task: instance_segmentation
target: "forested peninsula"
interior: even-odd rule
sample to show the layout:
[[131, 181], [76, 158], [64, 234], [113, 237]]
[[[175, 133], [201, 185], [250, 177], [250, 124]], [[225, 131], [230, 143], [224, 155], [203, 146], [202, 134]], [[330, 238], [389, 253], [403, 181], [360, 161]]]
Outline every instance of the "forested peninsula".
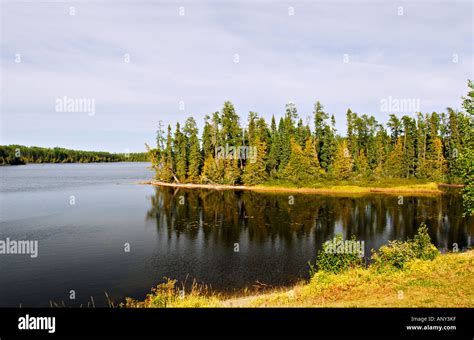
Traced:
[[221, 185], [231, 185], [297, 187], [319, 187], [339, 185], [374, 186], [386, 187], [434, 182], [443, 183], [464, 184], [463, 194], [466, 213], [474, 214], [474, 141], [472, 137], [474, 112], [474, 85], [468, 80], [468, 95], [462, 98], [462, 110], [456, 110], [448, 107], [445, 112], [422, 113], [418, 112], [401, 116], [390, 114], [386, 126], [378, 122], [374, 116], [357, 113], [348, 108], [346, 115], [347, 132], [343, 136], [336, 130], [335, 117], [327, 112], [319, 101], [314, 104], [311, 124], [301, 118], [294, 103], [287, 103], [283, 116], [278, 119], [273, 115], [270, 124], [256, 112], [249, 112], [246, 126], [242, 127], [240, 118], [231, 102], [226, 100], [221, 111], [206, 115], [203, 130], [200, 136], [195, 119], [191, 116], [182, 125], [178, 122], [174, 130], [169, 124], [166, 132], [159, 128], [157, 132], [156, 148], [147, 146], [152, 164], [156, 171], [156, 178], [158, 182], [180, 185], [187, 183]]

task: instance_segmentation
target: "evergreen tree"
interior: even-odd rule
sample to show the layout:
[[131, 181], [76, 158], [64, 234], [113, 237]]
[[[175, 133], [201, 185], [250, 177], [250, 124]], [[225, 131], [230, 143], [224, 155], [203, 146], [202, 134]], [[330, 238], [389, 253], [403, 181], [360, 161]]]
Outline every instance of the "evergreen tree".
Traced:
[[[323, 110], [324, 108], [318, 100], [314, 106], [313, 114], [314, 118], [315, 134], [314, 132], [316, 148], [318, 151], [318, 160], [321, 166], [324, 170], [328, 171], [336, 148], [335, 142], [335, 138], [333, 129], [325, 122], [330, 116]], [[332, 114], [331, 120], [335, 125], [335, 120]]]
[[276, 169], [277, 169], [280, 161], [281, 155], [280, 136], [276, 124], [274, 115], [273, 114], [271, 124], [271, 138], [270, 149], [268, 158], [268, 162], [267, 162], [270, 173], [272, 176], [276, 173]]
[[390, 113], [389, 118], [387, 125], [390, 128], [391, 132], [391, 145], [394, 147], [398, 140], [399, 135], [402, 133], [402, 127], [400, 121], [396, 115]]
[[215, 152], [215, 146], [213, 143], [213, 127], [210, 123], [209, 121], [210, 119], [209, 115], [205, 115], [205, 120], [202, 137], [202, 151], [204, 159], [206, 159], [209, 155], [213, 155]]
[[334, 164], [333, 165], [335, 178], [339, 180], [345, 180], [349, 179], [352, 173], [353, 160], [348, 148], [346, 140], [342, 140], [338, 145], [335, 156]]
[[239, 183], [240, 179], [241, 172], [239, 166], [237, 158], [229, 158], [231, 157], [223, 159], [219, 159], [218, 162], [222, 162], [224, 166], [224, 170], [223, 177], [220, 184], [234, 185]]
[[224, 144], [228, 144], [230, 146], [236, 146], [241, 145], [242, 135], [242, 131], [239, 125], [239, 117], [235, 111], [233, 104], [229, 101], [225, 101], [222, 113], [222, 126], [221, 133]]
[[319, 176], [319, 168], [312, 138], [308, 138], [306, 145], [305, 152], [293, 137], [290, 139], [291, 151], [290, 158], [282, 173], [282, 178], [297, 184], [302, 184], [313, 181]]
[[278, 128], [280, 139], [280, 162], [279, 169], [282, 170], [284, 169], [290, 158], [291, 154], [291, 141], [292, 131], [289, 131], [289, 127], [286, 126], [290, 124], [285, 124], [285, 120], [281, 117], [279, 124], [279, 128]]
[[300, 118], [298, 121], [297, 127], [296, 130], [296, 140], [298, 144], [302, 147], [305, 145], [305, 142], [308, 136], [307, 135], [307, 130], [303, 123], [303, 120]]
[[200, 148], [198, 136], [198, 129], [195, 121], [193, 117], [189, 117], [186, 121], [184, 131], [187, 141], [188, 166], [187, 173], [188, 178], [187, 180], [192, 183], [195, 183], [199, 181], [200, 169], [202, 161]]
[[349, 152], [350, 152], [351, 158], [352, 158], [356, 157], [358, 149], [356, 136], [355, 133], [355, 121], [357, 117], [357, 115], [350, 110], [352, 109], [348, 109], [346, 114], [347, 130], [347, 138], [346, 147]]
[[206, 159], [204, 163], [201, 176], [201, 180], [203, 183], [218, 184], [222, 182], [224, 175], [224, 165], [223, 160], [215, 159], [211, 153]]
[[310, 136], [308, 136], [305, 143], [305, 147], [303, 151], [304, 159], [304, 163], [308, 168], [308, 174], [313, 180], [319, 178], [323, 171], [320, 167], [318, 156], [315, 143], [313, 142], [313, 138]]
[[390, 138], [382, 125], [378, 124], [376, 128], [375, 145], [376, 155], [375, 164], [376, 162], [375, 171], [375, 175], [380, 178], [383, 173], [384, 165], [387, 160], [388, 148], [390, 142]]
[[370, 170], [367, 156], [366, 155], [364, 149], [360, 149], [358, 156], [357, 156], [358, 172], [359, 175], [364, 178], [370, 177]]
[[403, 163], [403, 142], [401, 137], [399, 136], [393, 149], [390, 153], [387, 162], [386, 161], [385, 174], [389, 177], [403, 177], [404, 173], [405, 167]]
[[242, 176], [242, 180], [244, 184], [252, 185], [259, 184], [263, 183], [267, 178], [265, 158], [266, 150], [266, 144], [258, 138], [256, 138], [253, 144], [257, 147], [255, 155], [251, 155], [251, 159], [247, 162]]
[[426, 118], [421, 113], [417, 113], [417, 160], [416, 173], [416, 177], [423, 178], [427, 177], [428, 171], [426, 167], [427, 161], [426, 163], [427, 145], [427, 129]]
[[407, 116], [402, 116], [403, 134], [403, 162], [404, 166], [403, 177], [412, 177], [415, 175], [416, 163], [415, 145], [416, 141], [416, 124], [414, 119]]
[[254, 112], [250, 111], [252, 112], [249, 112], [248, 123], [248, 131], [247, 136], [249, 143], [254, 141], [255, 139], [256, 126], [256, 122], [258, 118], [258, 115]]
[[429, 167], [429, 178], [438, 181], [442, 180], [446, 171], [446, 161], [443, 154], [442, 143], [440, 138], [435, 138], [433, 142], [433, 151], [430, 155], [428, 169]]
[[187, 166], [187, 142], [186, 137], [180, 130], [180, 124], [177, 122], [174, 141], [173, 146], [175, 158], [174, 164], [175, 162], [176, 176], [180, 182], [186, 182]]

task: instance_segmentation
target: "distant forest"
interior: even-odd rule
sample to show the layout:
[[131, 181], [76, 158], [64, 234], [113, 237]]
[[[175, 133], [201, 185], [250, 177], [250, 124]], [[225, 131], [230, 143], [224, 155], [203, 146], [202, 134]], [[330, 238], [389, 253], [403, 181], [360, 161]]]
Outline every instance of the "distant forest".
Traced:
[[90, 151], [83, 151], [66, 149], [57, 147], [53, 148], [46, 148], [34, 146], [30, 147], [19, 145], [10, 145], [6, 146], [0, 146], [0, 165], [19, 165], [29, 163], [81, 163], [104, 162], [144, 162], [149, 161], [149, 157], [147, 153], [132, 153], [128, 154], [122, 153], [114, 153]]
[[473, 83], [468, 81], [469, 93], [461, 99], [463, 110], [459, 111], [449, 108], [445, 112], [417, 113], [400, 117], [390, 113], [386, 128], [372, 116], [364, 114], [360, 115], [348, 109], [346, 115], [347, 130], [345, 137], [336, 132], [334, 116], [326, 112], [320, 102], [315, 102], [311, 126], [300, 117], [294, 103], [286, 104], [284, 115], [278, 120], [273, 116], [269, 124], [255, 112], [249, 112], [246, 128], [240, 125], [240, 118], [231, 102], [225, 102], [222, 111], [206, 115], [203, 131], [200, 139], [196, 122], [193, 117], [188, 118], [182, 127], [178, 122], [173, 132], [169, 124], [166, 133], [160, 128], [157, 132], [157, 143], [155, 148], [148, 147], [152, 163], [156, 171], [156, 178], [165, 182], [256, 185], [274, 182], [290, 183], [299, 186], [307, 186], [324, 181], [343, 183], [384, 180], [389, 178], [400, 179], [418, 179], [428, 181], [470, 184], [463, 190], [473, 192], [474, 174], [473, 108], [474, 92]]

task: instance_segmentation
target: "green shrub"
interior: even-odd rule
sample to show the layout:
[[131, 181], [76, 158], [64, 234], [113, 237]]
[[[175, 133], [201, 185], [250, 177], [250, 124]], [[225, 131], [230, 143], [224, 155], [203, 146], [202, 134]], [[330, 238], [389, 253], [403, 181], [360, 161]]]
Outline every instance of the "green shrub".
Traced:
[[417, 234], [416, 234], [412, 243], [413, 251], [416, 258], [426, 260], [432, 260], [440, 253], [437, 249], [432, 243], [429, 235], [427, 226], [423, 222], [418, 230]]
[[413, 240], [409, 239], [406, 241], [401, 241], [397, 240], [393, 241], [389, 241], [388, 245], [381, 246], [378, 251], [372, 251], [372, 265], [379, 269], [390, 268], [403, 269], [408, 262], [414, 259], [431, 260], [435, 258], [439, 253], [435, 246], [431, 242], [426, 225], [422, 223], [418, 230], [418, 231]]
[[137, 308], [140, 307], [147, 307], [164, 308], [175, 301], [179, 298], [179, 292], [176, 287], [177, 281], [168, 279], [166, 282], [158, 285], [154, 288], [152, 288], [152, 293], [147, 295], [146, 299], [142, 302], [136, 301], [130, 298], [126, 298], [126, 302], [125, 307]]
[[[316, 263], [320, 271], [335, 273], [339, 273], [351, 268], [357, 267], [361, 266], [363, 262], [360, 253], [354, 252], [344, 252], [340, 253], [331, 251], [331, 242], [343, 242], [342, 234], [336, 234], [333, 240], [327, 242], [323, 244], [323, 249], [319, 251], [317, 256]], [[352, 235], [351, 241], [356, 242], [356, 237]]]

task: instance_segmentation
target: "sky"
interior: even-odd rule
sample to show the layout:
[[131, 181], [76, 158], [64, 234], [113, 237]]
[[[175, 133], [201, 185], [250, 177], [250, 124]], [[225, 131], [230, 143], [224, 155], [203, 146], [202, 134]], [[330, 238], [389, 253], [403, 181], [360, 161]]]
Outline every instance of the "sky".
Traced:
[[[153, 145], [159, 123], [174, 125], [192, 115], [202, 129], [205, 115], [220, 110], [227, 99], [233, 102], [244, 126], [250, 110], [270, 120], [273, 113], [278, 118], [284, 114], [285, 104], [292, 100], [305, 122], [311, 118], [314, 103], [319, 100], [329, 114], [335, 114], [339, 134], [345, 134], [345, 114], [348, 108], [360, 114], [374, 115], [379, 122], [385, 123], [390, 113], [380, 105], [386, 99], [417, 100], [421, 112], [444, 112], [446, 107], [461, 108], [461, 97], [467, 93], [467, 79], [474, 79], [474, 38], [473, 1], [278, 1], [134, 1], [130, 0], [108, 1], [19, 1], [1, 0], [1, 90], [0, 145], [15, 144], [115, 152], [142, 152], [146, 143]], [[94, 104], [94, 109], [82, 107], [58, 108], [58, 103], [77, 103], [80, 98]]]

